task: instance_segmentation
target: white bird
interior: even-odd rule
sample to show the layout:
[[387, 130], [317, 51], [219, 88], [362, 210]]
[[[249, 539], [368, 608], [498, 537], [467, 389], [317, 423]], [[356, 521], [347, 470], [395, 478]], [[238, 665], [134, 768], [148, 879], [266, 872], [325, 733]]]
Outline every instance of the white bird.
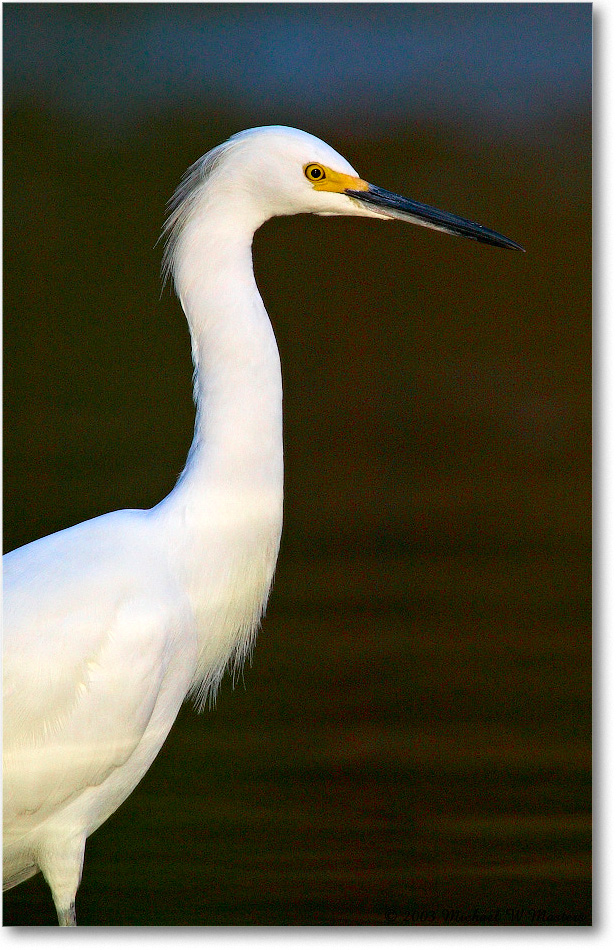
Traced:
[[189, 169], [172, 199], [166, 230], [163, 275], [172, 277], [189, 324], [194, 364], [195, 432], [185, 468], [172, 492], [152, 510], [124, 510], [101, 516], [24, 546], [4, 557], [4, 873], [5, 887], [14, 886], [40, 870], [49, 884], [61, 926], [75, 925], [75, 897], [81, 877], [86, 838], [118, 808], [139, 782], [158, 753], [187, 695], [200, 707], [216, 691], [227, 665], [239, 666], [251, 648], [271, 587], [281, 537], [283, 488], [282, 395], [279, 355], [273, 331], [254, 279], [251, 252], [254, 232], [271, 216], [301, 213], [397, 218], [502, 247], [519, 248], [516, 243], [477, 224], [386, 192], [363, 181], [345, 159], [321, 140], [298, 130], [276, 126], [244, 130], [205, 155]]

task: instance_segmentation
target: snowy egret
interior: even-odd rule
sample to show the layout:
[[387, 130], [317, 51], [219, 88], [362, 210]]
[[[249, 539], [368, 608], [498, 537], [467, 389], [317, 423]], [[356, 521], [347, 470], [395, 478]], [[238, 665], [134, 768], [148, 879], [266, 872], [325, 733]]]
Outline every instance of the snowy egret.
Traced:
[[81, 877], [86, 839], [131, 793], [157, 755], [187, 695], [200, 707], [216, 690], [227, 665], [239, 666], [250, 649], [265, 608], [277, 558], [282, 524], [283, 475], [281, 374], [275, 337], [254, 280], [251, 251], [254, 232], [271, 216], [301, 213], [398, 218], [500, 247], [519, 248], [518, 244], [480, 225], [389, 193], [362, 180], [348, 162], [325, 143], [302, 131], [277, 126], [245, 130], [206, 154], [189, 169], [173, 197], [165, 230], [164, 275], [172, 277], [190, 327], [195, 373], [196, 430], [185, 468], [172, 492], [152, 510], [124, 510], [101, 516], [26, 545], [5, 557], [4, 731], [4, 887], [12, 887], [40, 870], [49, 884], [61, 926], [75, 925], [75, 896]]

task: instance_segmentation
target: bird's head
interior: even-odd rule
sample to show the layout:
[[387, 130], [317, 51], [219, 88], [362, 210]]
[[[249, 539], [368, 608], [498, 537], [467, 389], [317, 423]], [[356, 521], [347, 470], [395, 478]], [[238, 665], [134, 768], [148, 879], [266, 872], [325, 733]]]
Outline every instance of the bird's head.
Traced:
[[319, 138], [302, 131], [282, 126], [269, 126], [244, 131], [232, 137], [222, 148], [221, 179], [225, 178], [230, 191], [239, 191], [244, 201], [250, 201], [260, 207], [264, 220], [275, 215], [287, 215], [305, 212], [323, 215], [357, 215], [382, 218], [396, 218], [498, 246], [519, 249], [519, 245], [507, 238], [478, 224], [386, 191], [362, 179], [346, 159]]
[[306, 213], [325, 215], [348, 215], [399, 219], [499, 247], [522, 249], [519, 244], [479, 224], [386, 191], [362, 179], [346, 159], [317, 137], [296, 129], [280, 126], [267, 126], [242, 131], [209, 152], [190, 167], [172, 199], [170, 215], [165, 228], [168, 239], [164, 271], [172, 270], [174, 250], [184, 226], [196, 217], [216, 213], [219, 232], [226, 226], [250, 235], [263, 223], [273, 216]]

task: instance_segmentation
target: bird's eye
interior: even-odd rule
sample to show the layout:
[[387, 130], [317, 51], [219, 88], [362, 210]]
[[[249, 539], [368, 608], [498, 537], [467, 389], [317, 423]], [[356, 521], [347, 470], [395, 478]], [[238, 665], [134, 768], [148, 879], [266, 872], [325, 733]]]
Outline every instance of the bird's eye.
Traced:
[[326, 176], [325, 170], [321, 165], [315, 164], [308, 164], [304, 170], [306, 177], [313, 182], [322, 181]]

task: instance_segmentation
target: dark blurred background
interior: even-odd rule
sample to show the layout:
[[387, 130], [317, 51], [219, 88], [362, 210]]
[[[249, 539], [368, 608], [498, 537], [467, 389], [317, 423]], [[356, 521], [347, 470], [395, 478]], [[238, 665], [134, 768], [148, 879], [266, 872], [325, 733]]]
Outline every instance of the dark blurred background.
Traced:
[[[120, 810], [89, 840], [77, 908], [81, 924], [588, 925], [590, 918], [591, 4], [176, 4], [4, 4], [4, 550], [111, 509], [152, 506], [173, 487], [192, 437], [190, 340], [179, 304], [159, 282], [160, 234], [167, 200], [190, 162], [240, 128], [273, 123], [304, 127], [341, 151], [365, 178], [396, 192], [479, 221], [524, 244], [527, 254], [507, 252], [410, 226], [365, 220], [300, 217], [270, 221], [255, 238], [255, 270], [280, 345], [285, 387], [286, 521], [276, 583], [252, 663], [234, 688], [227, 677], [215, 708], [198, 717], [186, 706], [150, 773]], [[54, 924], [52, 901], [40, 875], [6, 894], [4, 924]]]

